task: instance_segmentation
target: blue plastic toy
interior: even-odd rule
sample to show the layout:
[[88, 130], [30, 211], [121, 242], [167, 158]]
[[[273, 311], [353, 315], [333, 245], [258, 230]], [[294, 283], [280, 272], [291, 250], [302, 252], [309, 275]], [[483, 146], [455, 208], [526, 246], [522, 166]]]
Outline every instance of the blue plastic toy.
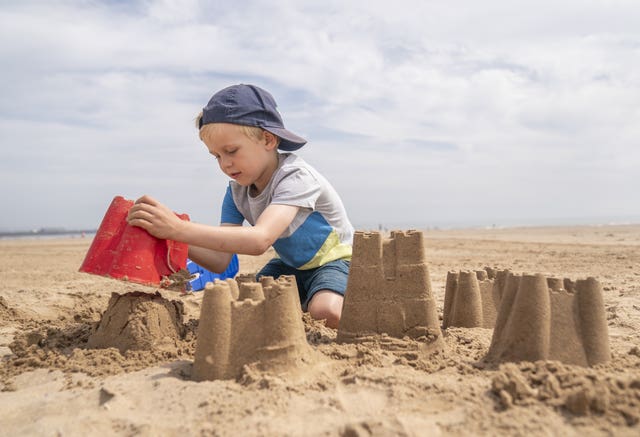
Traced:
[[188, 282], [187, 288], [193, 291], [199, 291], [205, 288], [206, 282], [213, 282], [217, 279], [223, 280], [229, 278], [233, 278], [238, 273], [239, 267], [238, 255], [234, 254], [226, 270], [220, 274], [210, 272], [194, 262], [188, 259], [186, 267], [191, 274], [197, 276]]

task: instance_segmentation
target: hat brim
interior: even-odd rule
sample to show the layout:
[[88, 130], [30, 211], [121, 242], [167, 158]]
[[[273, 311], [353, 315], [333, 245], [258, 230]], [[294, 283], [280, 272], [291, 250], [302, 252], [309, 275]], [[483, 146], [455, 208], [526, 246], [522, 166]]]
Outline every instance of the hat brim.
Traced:
[[307, 143], [306, 139], [303, 138], [283, 128], [272, 127], [268, 127], [260, 126], [265, 130], [279, 137], [280, 142], [277, 148], [286, 151], [294, 151], [299, 149]]

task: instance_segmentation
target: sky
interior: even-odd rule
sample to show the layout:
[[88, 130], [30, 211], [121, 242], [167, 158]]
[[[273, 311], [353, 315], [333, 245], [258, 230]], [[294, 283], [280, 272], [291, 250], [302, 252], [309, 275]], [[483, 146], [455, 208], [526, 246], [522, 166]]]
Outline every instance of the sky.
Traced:
[[0, 1], [0, 231], [42, 228], [96, 229], [114, 195], [135, 199], [146, 193], [197, 222], [217, 225], [227, 180], [199, 138], [192, 122], [215, 91], [238, 82], [258, 85], [273, 93], [287, 128], [309, 141], [298, 153], [329, 179], [341, 196], [356, 229], [640, 222], [640, 2], [635, 0], [437, 1], [277, 1], [57, 1]]

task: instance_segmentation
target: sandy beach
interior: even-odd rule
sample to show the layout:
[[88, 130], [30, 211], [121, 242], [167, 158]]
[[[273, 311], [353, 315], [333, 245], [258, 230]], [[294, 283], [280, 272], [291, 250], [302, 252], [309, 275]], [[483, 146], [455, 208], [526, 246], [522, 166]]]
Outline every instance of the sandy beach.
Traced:
[[[342, 344], [336, 341], [336, 331], [304, 317], [306, 339], [318, 359], [303, 371], [275, 374], [247, 370], [238, 379], [196, 382], [190, 378], [203, 293], [184, 294], [162, 289], [162, 297], [180, 302], [184, 309], [185, 333], [168, 347], [122, 353], [117, 349], [90, 349], [86, 344], [114, 293], [155, 292], [153, 288], [77, 272], [92, 241], [87, 238], [35, 240], [0, 240], [0, 434], [9, 436], [140, 435], [338, 435], [347, 436], [390, 435], [546, 435], [640, 435], [640, 225], [444, 230], [424, 230], [426, 256], [438, 313], [442, 320], [447, 272], [488, 267], [573, 279], [595, 277], [602, 285], [612, 360], [589, 368], [552, 361], [508, 363], [493, 367], [481, 363], [492, 341], [492, 329], [455, 327], [443, 330], [444, 351], [429, 356], [412, 352], [412, 339], [399, 339], [395, 349], [373, 342], [365, 344]], [[256, 257], [240, 256], [240, 273], [255, 273], [274, 253]]]

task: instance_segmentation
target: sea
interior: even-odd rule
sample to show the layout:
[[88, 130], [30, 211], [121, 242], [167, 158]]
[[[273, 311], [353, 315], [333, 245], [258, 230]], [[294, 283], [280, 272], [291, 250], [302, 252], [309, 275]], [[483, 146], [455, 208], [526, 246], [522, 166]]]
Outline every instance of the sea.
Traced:
[[[372, 222], [368, 220], [353, 220], [353, 224], [356, 230], [371, 231], [384, 231], [408, 229], [435, 230], [470, 229], [497, 229], [530, 227], [581, 226], [619, 226], [640, 224], [640, 215], [628, 215], [626, 216], [576, 217], [552, 218], [520, 219], [509, 218], [446, 220], [423, 222], [418, 220], [412, 221], [401, 220], [392, 222]], [[92, 239], [95, 235], [98, 229], [40, 228], [31, 230], [0, 230], [0, 240], [23, 239], [29, 239], [36, 240], [62, 238], [85, 238]]]
[[92, 239], [95, 235], [97, 231], [96, 229], [84, 230], [73, 230], [59, 229], [49, 230], [44, 228], [28, 231], [0, 231], [0, 240], [13, 240], [17, 239], [22, 240], [38, 240], [64, 238], [85, 238]]

